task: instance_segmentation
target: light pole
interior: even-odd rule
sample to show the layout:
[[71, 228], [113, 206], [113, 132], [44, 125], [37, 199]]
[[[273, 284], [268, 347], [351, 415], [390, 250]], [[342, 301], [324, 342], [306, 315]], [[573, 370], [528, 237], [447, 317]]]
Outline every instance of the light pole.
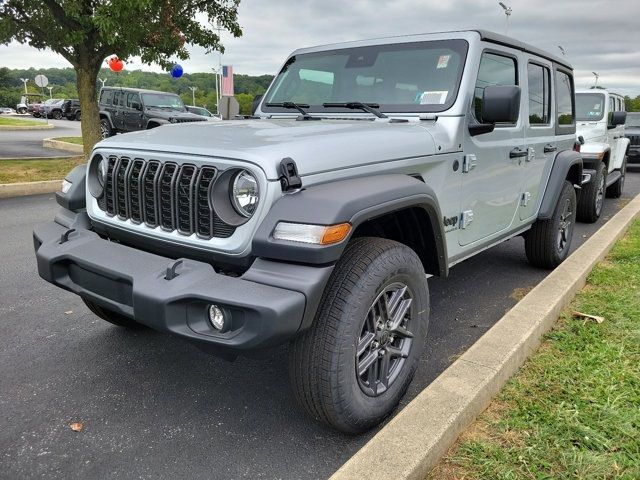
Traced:
[[24, 83], [25, 93], [25, 94], [28, 93], [27, 85], [28, 79], [29, 78], [20, 78], [20, 80]]
[[192, 105], [195, 106], [195, 91], [197, 90], [197, 86], [192, 86], [188, 88], [191, 90], [192, 94]]
[[101, 89], [104, 88], [105, 85], [107, 81], [107, 78], [101, 79], [103, 78], [98, 78], [98, 79], [101, 83]]
[[218, 81], [219, 79], [217, 70], [214, 68], [211, 69], [213, 70], [215, 77], [215, 81], [216, 101], [216, 114], [219, 114], [219, 102], [220, 98], [219, 93], [219, 83]]
[[50, 95], [50, 99], [52, 99], [52, 89], [55, 87], [51, 86], [49, 86], [45, 87], [49, 90]]
[[509, 20], [512, 13], [512, 9], [511, 7], [506, 5], [502, 2], [498, 2], [500, 6], [501, 6], [505, 13], [506, 18], [505, 31], [505, 35], [508, 35], [509, 27]]
[[592, 72], [595, 77], [595, 87], [599, 86], [598, 85], [598, 82], [599, 76], [596, 72]]

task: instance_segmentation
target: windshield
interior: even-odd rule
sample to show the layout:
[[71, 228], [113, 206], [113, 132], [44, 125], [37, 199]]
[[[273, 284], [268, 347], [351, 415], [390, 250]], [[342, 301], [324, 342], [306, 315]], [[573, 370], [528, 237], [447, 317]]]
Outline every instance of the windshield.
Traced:
[[605, 98], [604, 94], [598, 93], [576, 93], [576, 119], [579, 121], [599, 121], [603, 119], [604, 113], [604, 102]]
[[378, 104], [382, 112], [440, 112], [449, 109], [456, 99], [468, 47], [465, 40], [445, 40], [409, 43], [378, 45], [318, 52], [292, 56], [279, 73], [265, 97], [262, 110], [266, 112], [286, 112], [282, 107], [267, 107], [268, 103], [292, 102], [309, 105], [308, 112], [353, 112], [343, 107], [323, 107], [322, 103], [335, 103], [358, 102]]
[[142, 98], [143, 102], [146, 107], [167, 108], [174, 110], [186, 111], [185, 107], [180, 97], [176, 95], [170, 94], [155, 94], [143, 93]]
[[626, 121], [625, 126], [628, 127], [640, 128], [640, 112], [632, 112], [627, 114], [627, 118]]

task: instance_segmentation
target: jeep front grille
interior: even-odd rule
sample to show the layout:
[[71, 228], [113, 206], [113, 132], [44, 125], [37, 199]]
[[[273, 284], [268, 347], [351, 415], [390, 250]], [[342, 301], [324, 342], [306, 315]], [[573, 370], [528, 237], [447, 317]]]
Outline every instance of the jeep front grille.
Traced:
[[639, 146], [640, 144], [640, 135], [627, 135], [630, 141], [630, 145], [633, 146]]
[[110, 216], [155, 228], [159, 227], [166, 231], [176, 231], [184, 235], [196, 234], [202, 238], [227, 238], [234, 233], [235, 228], [223, 222], [213, 211], [210, 201], [210, 188], [217, 176], [216, 168], [209, 166], [197, 167], [190, 164], [181, 165], [171, 162], [162, 163], [156, 160], [146, 160], [135, 158], [109, 156], [107, 174], [103, 196], [98, 201], [98, 206]]

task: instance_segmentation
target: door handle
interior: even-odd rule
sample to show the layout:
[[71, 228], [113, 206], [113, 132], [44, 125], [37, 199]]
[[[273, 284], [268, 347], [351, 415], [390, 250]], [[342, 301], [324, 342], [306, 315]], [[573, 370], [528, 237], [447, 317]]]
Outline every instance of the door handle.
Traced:
[[550, 144], [546, 145], [545, 144], [544, 150], [543, 148], [544, 153], [550, 153], [554, 152], [558, 150], [558, 147]]
[[526, 149], [520, 149], [519, 147], [515, 147], [517, 148], [512, 149], [509, 154], [510, 158], [517, 158], [524, 157], [528, 155], [528, 150]]

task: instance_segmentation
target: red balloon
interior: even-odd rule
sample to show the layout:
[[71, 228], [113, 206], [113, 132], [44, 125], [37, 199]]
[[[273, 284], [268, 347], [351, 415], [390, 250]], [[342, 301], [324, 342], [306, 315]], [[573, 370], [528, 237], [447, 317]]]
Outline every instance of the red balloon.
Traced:
[[117, 56], [113, 56], [107, 62], [110, 69], [115, 72], [119, 72], [123, 70], [124, 66], [124, 63]]

